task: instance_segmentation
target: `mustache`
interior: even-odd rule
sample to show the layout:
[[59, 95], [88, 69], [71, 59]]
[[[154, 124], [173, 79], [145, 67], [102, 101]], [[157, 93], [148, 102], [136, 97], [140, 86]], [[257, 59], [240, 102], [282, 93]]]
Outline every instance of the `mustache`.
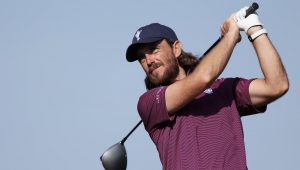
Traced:
[[150, 64], [149, 67], [149, 73], [152, 73], [153, 71], [154, 70], [161, 66], [162, 65], [158, 63], [154, 63], [154, 62]]

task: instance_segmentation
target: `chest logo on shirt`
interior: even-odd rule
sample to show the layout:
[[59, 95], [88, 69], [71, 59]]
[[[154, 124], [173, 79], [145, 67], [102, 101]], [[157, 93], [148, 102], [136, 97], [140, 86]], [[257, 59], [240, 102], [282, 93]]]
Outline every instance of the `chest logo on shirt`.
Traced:
[[204, 93], [209, 94], [213, 94], [213, 90], [210, 88], [209, 88], [205, 90]]
[[157, 92], [156, 95], [156, 101], [159, 105], [160, 102], [161, 92], [163, 88], [162, 86]]

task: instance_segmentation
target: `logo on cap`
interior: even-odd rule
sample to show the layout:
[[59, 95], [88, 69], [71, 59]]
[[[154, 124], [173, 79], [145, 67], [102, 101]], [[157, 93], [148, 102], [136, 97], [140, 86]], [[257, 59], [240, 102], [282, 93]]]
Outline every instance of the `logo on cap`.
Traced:
[[135, 36], [138, 42], [140, 39], [140, 34], [142, 31], [143, 30], [138, 30], [135, 35]]

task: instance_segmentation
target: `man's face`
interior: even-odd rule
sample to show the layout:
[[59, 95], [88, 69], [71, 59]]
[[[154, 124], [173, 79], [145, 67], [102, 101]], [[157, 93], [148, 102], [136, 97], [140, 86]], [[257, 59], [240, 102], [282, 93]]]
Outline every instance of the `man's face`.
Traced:
[[147, 79], [156, 86], [163, 85], [168, 85], [174, 82], [179, 72], [179, 66], [176, 58], [172, 48], [167, 42], [168, 41], [164, 40], [152, 47], [144, 47], [140, 50], [142, 54], [139, 58], [139, 62], [140, 62], [147, 76]]

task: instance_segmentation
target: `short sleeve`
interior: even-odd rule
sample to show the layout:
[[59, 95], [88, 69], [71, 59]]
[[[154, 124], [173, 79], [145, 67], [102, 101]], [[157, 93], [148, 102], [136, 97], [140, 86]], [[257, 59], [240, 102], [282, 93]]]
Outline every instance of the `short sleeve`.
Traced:
[[266, 106], [262, 106], [257, 108], [253, 106], [250, 98], [249, 89], [250, 84], [254, 79], [247, 80], [249, 79], [236, 78], [235, 82], [235, 86], [234, 93], [237, 106], [238, 109], [241, 116], [245, 116], [254, 114], [261, 113], [265, 112], [267, 108], [267, 104]]
[[158, 87], [150, 90], [143, 94], [139, 99], [137, 107], [139, 114], [142, 119], [145, 126], [146, 130], [150, 133], [159, 125], [163, 123], [172, 121], [172, 119], [169, 115], [166, 108], [165, 96], [165, 92], [167, 87], [163, 86], [164, 87]]

